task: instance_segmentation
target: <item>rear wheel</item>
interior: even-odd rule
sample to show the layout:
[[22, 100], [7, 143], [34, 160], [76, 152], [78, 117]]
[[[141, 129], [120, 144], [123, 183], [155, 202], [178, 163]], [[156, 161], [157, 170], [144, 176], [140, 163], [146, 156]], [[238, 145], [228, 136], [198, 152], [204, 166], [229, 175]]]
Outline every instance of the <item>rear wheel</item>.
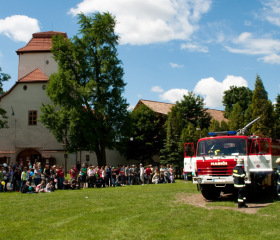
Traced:
[[205, 185], [201, 184], [200, 186], [201, 192], [204, 198], [208, 200], [216, 200], [220, 197], [221, 191], [221, 190], [213, 185]]

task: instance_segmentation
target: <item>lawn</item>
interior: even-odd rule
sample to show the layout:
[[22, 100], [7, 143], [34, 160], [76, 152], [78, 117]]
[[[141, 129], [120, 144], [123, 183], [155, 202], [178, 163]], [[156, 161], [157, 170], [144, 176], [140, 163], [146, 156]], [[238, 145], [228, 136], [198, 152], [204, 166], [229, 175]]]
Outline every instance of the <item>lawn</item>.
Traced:
[[59, 191], [51, 193], [32, 194], [10, 193], [0, 193], [1, 211], [0, 239], [100, 239], [222, 239], [279, 239], [280, 229], [278, 222], [280, 215], [280, 203], [274, 202], [269, 206], [262, 208], [255, 214], [248, 214], [229, 209], [222, 209], [223, 205], [237, 207], [233, 201], [225, 202], [214, 202], [215, 207], [221, 206], [221, 209], [207, 209], [190, 205], [182, 201], [178, 201], [178, 196], [184, 193], [197, 194], [196, 186], [190, 182], [186, 184], [179, 180], [174, 184], [168, 184], [137, 186], [130, 186], [114, 188]]

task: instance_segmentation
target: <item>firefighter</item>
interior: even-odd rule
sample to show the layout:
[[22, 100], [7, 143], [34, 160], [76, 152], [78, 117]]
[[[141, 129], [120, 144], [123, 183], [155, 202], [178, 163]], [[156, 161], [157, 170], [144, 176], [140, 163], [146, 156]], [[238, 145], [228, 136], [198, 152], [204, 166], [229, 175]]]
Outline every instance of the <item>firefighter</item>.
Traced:
[[246, 176], [245, 172], [243, 168], [244, 164], [244, 160], [240, 158], [238, 158], [237, 163], [233, 170], [234, 186], [238, 191], [238, 208], [245, 208], [249, 207], [245, 204], [246, 197], [245, 196], [245, 186], [246, 188], [245, 181], [245, 176]]
[[280, 200], [280, 158], [277, 158], [276, 162], [278, 165], [276, 173], [277, 175], [277, 192], [279, 200]]

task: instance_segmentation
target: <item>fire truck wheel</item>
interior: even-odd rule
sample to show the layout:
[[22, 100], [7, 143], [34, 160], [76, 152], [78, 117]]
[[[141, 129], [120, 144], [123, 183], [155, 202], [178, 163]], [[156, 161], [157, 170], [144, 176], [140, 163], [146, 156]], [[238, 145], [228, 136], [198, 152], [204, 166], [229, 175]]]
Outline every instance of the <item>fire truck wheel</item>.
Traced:
[[212, 185], [200, 185], [201, 191], [202, 194], [205, 199], [210, 200], [216, 200], [220, 197], [221, 191], [220, 189]]

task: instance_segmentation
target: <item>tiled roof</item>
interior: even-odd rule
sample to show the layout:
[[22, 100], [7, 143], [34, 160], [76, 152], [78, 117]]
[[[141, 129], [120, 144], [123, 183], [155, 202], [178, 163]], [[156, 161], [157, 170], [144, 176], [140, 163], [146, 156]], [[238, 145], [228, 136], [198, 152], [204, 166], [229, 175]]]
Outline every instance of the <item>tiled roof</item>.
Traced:
[[27, 52], [50, 52], [50, 51], [52, 44], [51, 40], [53, 35], [62, 34], [66, 39], [67, 35], [67, 34], [63, 32], [49, 31], [48, 32], [44, 32], [34, 33], [32, 38], [26, 46], [17, 50], [17, 54]]
[[38, 68], [34, 70], [25, 76], [18, 80], [18, 82], [35, 82], [48, 81], [49, 79], [40, 68]]
[[[160, 114], [167, 115], [175, 104], [159, 102], [154, 101], [144, 100], [141, 99], [137, 104], [134, 109], [134, 110], [138, 108], [141, 104], [144, 104], [155, 112]], [[220, 122], [224, 120], [226, 122], [228, 122], [228, 119], [224, 118], [224, 112], [220, 110], [208, 109], [205, 110], [210, 114], [212, 118]]]
[[134, 109], [134, 110], [138, 108], [142, 103], [151, 109], [155, 112], [161, 114], [167, 115], [170, 111], [174, 104], [168, 103], [158, 102], [154, 101], [144, 100], [141, 99], [137, 104]]

